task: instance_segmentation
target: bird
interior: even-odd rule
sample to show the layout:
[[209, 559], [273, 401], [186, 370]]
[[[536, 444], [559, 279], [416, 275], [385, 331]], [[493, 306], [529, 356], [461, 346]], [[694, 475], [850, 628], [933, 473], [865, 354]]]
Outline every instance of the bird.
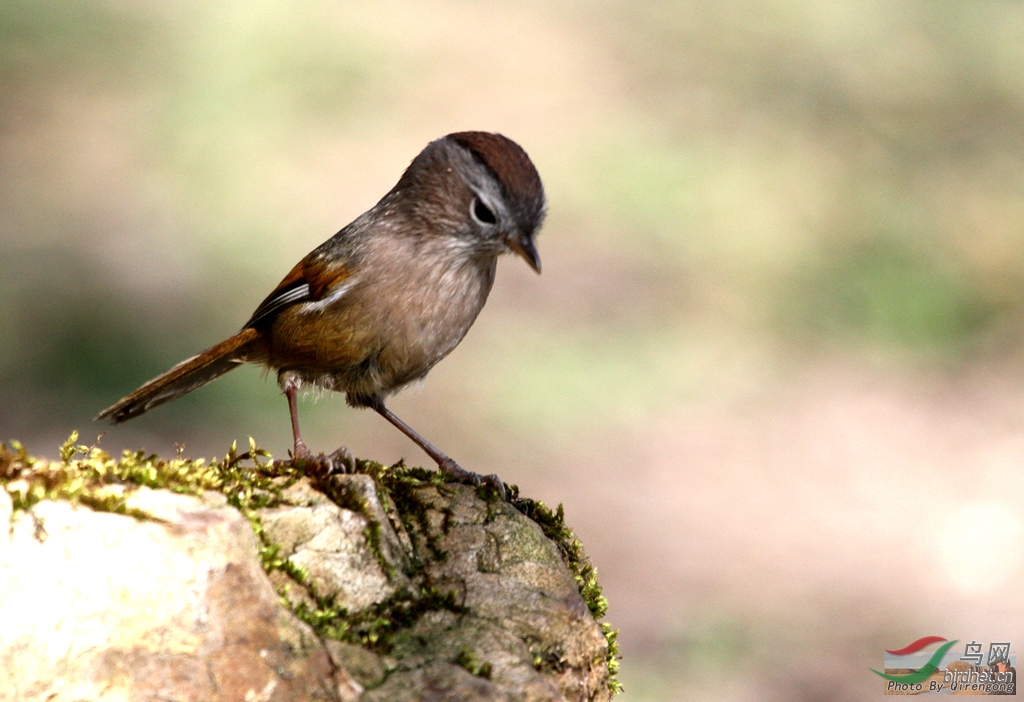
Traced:
[[387, 408], [386, 398], [421, 379], [462, 341], [484, 305], [494, 282], [498, 256], [508, 252], [518, 255], [539, 275], [542, 267], [535, 240], [547, 212], [547, 203], [539, 173], [523, 148], [503, 134], [463, 130], [430, 142], [412, 161], [393, 188], [379, 202], [301, 259], [256, 309], [238, 333], [169, 369], [101, 412], [95, 419], [119, 424], [203, 386], [244, 363], [257, 363], [277, 373], [277, 382], [287, 400], [294, 439], [291, 463], [326, 461], [332, 471], [340, 464], [355, 467], [351, 454], [344, 446], [326, 457], [315, 458], [300, 434], [296, 396], [300, 390], [344, 392], [348, 406], [373, 409], [424, 450], [451, 479], [475, 485], [491, 484], [504, 496], [504, 486], [495, 474], [483, 476], [464, 469]]

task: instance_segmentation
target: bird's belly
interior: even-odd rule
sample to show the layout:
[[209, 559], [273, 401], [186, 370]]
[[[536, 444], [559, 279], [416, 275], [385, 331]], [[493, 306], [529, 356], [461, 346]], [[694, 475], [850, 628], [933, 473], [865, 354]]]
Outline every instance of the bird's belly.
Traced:
[[283, 310], [274, 321], [267, 365], [274, 369], [292, 371], [308, 383], [349, 394], [350, 399], [381, 397], [421, 378], [462, 340], [485, 302], [491, 284], [487, 276], [464, 276], [455, 280], [412, 280], [378, 285], [364, 284], [327, 308], [304, 307], [302, 303]]
[[413, 285], [380, 320], [381, 340], [378, 362], [389, 378], [388, 392], [421, 378], [438, 362], [446, 356], [461, 342], [483, 306], [490, 288], [489, 281], [475, 274], [451, 280], [429, 281], [425, 284]]

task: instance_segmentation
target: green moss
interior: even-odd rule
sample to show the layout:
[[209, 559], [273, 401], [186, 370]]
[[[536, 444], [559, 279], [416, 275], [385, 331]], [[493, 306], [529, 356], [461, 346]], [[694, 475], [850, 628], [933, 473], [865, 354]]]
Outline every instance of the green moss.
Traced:
[[609, 673], [608, 685], [613, 695], [620, 693], [623, 689], [621, 683], [617, 677], [620, 666], [620, 653], [617, 639], [619, 631], [613, 628], [611, 624], [603, 621], [601, 625], [602, 632], [608, 644], [606, 656], [606, 661]]
[[537, 640], [528, 640], [527, 644], [531, 654], [533, 666], [537, 671], [559, 673], [564, 671], [567, 666], [565, 659], [565, 652], [561, 644], [555, 644], [544, 647]]
[[[0, 483], [11, 496], [15, 510], [27, 510], [45, 498], [84, 504], [97, 510], [121, 513], [146, 518], [145, 514], [130, 510], [126, 504], [128, 497], [140, 487], [170, 490], [177, 493], [198, 495], [206, 491], [216, 491], [225, 495], [230, 503], [252, 519], [253, 510], [275, 503], [281, 490], [299, 477], [296, 471], [259, 460], [270, 456], [250, 439], [250, 451], [239, 455], [235, 443], [223, 460], [206, 463], [205, 459], [164, 459], [142, 452], [126, 452], [116, 460], [99, 447], [75, 444], [79, 435], [75, 431], [60, 449], [61, 461], [48, 461], [32, 458], [20, 443], [0, 444]], [[251, 461], [252, 465], [242, 465], [245, 460]]]
[[336, 607], [331, 599], [322, 597], [313, 592], [314, 607], [301, 602], [294, 610], [297, 616], [308, 624], [321, 636], [359, 645], [379, 653], [391, 652], [397, 634], [409, 628], [428, 612], [446, 610], [460, 615], [464, 610], [456, 601], [455, 592], [442, 592], [431, 586], [424, 588], [404, 588], [386, 600], [356, 613], [348, 613], [345, 609]]
[[453, 662], [461, 667], [474, 676], [482, 677], [490, 680], [492, 672], [492, 667], [490, 663], [480, 661], [474, 653], [469, 648], [462, 648]]

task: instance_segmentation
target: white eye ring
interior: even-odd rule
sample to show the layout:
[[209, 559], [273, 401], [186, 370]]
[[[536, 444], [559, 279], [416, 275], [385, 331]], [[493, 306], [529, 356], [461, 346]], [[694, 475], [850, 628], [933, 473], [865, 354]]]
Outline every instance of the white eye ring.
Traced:
[[484, 203], [480, 197], [475, 197], [470, 209], [471, 215], [475, 221], [484, 226], [494, 226], [497, 222], [497, 217], [494, 211]]

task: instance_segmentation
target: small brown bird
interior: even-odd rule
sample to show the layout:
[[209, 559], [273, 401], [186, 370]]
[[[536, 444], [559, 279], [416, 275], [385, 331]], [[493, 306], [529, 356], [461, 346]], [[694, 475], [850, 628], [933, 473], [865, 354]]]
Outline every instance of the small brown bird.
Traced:
[[[542, 184], [534, 165], [521, 147], [501, 134], [459, 131], [430, 143], [412, 162], [393, 189], [374, 206], [301, 260], [256, 310], [239, 333], [158, 376], [98, 415], [120, 423], [202, 386], [243, 363], [252, 361], [277, 371], [278, 382], [288, 401], [294, 437], [294, 461], [315, 460], [300, 435], [295, 393], [303, 386], [343, 392], [350, 407], [371, 407], [419, 445], [448, 475], [479, 485], [482, 477], [462, 468], [385, 407], [385, 397], [422, 378], [462, 340], [485, 303], [493, 283], [498, 255], [515, 251], [539, 274], [541, 264], [533, 241], [544, 218], [546, 205]], [[342, 459], [351, 466], [351, 456], [343, 446], [327, 460]], [[495, 475], [483, 478], [504, 492]]]

